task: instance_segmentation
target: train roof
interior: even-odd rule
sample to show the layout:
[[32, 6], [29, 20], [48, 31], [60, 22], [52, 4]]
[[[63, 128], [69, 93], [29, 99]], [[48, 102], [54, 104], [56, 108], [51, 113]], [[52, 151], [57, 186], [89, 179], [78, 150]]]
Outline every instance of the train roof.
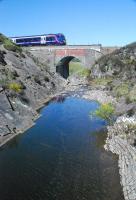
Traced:
[[48, 34], [34, 35], [24, 36], [20, 36], [8, 37], [11, 38], [20, 38], [33, 37], [46, 36], [59, 35], [63, 35], [64, 37], [64, 34], [60, 33], [55, 34], [51, 33], [53, 34]]

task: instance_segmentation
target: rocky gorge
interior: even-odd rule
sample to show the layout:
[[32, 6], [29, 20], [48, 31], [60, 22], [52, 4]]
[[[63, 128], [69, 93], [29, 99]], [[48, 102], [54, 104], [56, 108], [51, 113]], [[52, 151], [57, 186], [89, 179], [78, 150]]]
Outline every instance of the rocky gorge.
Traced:
[[[116, 119], [113, 125], [108, 126], [108, 135], [105, 146], [105, 149], [118, 155], [119, 159], [119, 170], [121, 179], [120, 180], [123, 189], [125, 200], [136, 200], [136, 151], [135, 147], [136, 143], [136, 86], [135, 82], [136, 78], [136, 43], [124, 47], [100, 58], [94, 65], [91, 70], [91, 74], [89, 78], [70, 77], [66, 81], [58, 75], [50, 73], [47, 69], [46, 66], [36, 60], [30, 53], [19, 48], [10, 43], [3, 35], [0, 35], [0, 103], [0, 144], [2, 145], [16, 135], [31, 127], [34, 123], [35, 119], [39, 116], [37, 109], [42, 106], [54, 96], [77, 91], [78, 93], [80, 90], [80, 97], [91, 100], [95, 100], [102, 104], [112, 103], [115, 108], [115, 113]], [[86, 86], [86, 90], [80, 88], [85, 85]]]

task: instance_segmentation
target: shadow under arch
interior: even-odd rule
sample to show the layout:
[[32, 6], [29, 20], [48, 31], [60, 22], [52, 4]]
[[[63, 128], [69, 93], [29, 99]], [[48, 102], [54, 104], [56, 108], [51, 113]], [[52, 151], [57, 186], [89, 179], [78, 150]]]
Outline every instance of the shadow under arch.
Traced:
[[69, 65], [70, 61], [74, 59], [75, 58], [77, 57], [72, 56], [68, 56], [63, 58], [59, 61], [59, 62], [56, 67], [56, 72], [60, 74], [63, 78], [67, 79], [69, 75]]

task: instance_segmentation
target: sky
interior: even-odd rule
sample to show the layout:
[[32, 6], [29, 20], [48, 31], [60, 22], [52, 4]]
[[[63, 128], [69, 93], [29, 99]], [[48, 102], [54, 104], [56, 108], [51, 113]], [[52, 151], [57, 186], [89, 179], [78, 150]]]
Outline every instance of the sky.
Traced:
[[100, 43], [104, 46], [122, 46], [132, 42], [136, 41], [136, 0], [0, 0], [0, 32], [8, 36], [36, 35], [47, 33], [62, 33], [66, 36], [67, 44], [96, 44]]

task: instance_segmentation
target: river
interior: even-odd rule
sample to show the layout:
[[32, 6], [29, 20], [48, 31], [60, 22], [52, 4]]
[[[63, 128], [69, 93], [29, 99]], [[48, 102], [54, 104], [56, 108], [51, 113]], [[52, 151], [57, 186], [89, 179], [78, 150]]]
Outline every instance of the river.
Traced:
[[106, 136], [105, 126], [106, 122], [103, 120], [89, 116], [90, 111], [95, 111], [99, 106], [97, 102], [89, 101], [74, 97], [67, 97], [64, 101], [56, 102], [58, 101], [51, 102], [40, 110], [41, 115], [34, 126], [23, 134], [18, 136], [1, 148], [0, 155], [0, 200], [123, 200], [122, 189], [120, 184], [118, 167], [117, 162], [117, 157], [109, 152], [106, 152], [103, 147]]

